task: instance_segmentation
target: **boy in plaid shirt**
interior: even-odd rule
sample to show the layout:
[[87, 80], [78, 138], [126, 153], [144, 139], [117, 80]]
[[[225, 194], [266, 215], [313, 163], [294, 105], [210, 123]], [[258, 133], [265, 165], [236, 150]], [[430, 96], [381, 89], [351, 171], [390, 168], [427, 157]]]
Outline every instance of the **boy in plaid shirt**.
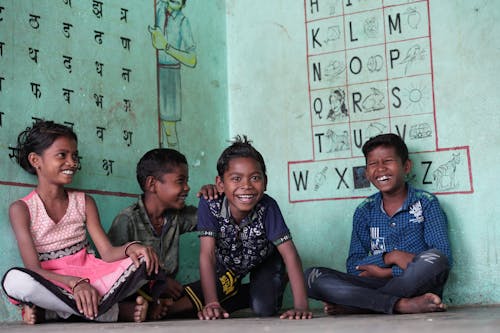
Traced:
[[309, 297], [325, 302], [325, 312], [329, 314], [348, 313], [415, 313], [443, 311], [447, 308], [440, 298], [451, 266], [452, 257], [447, 232], [447, 219], [436, 197], [430, 193], [414, 188], [405, 181], [405, 176], [412, 170], [407, 147], [401, 138], [394, 134], [382, 134], [370, 139], [362, 148], [366, 161], [366, 178], [380, 191], [362, 202], [354, 213], [352, 234], [346, 273], [323, 267], [308, 268], [305, 273]]

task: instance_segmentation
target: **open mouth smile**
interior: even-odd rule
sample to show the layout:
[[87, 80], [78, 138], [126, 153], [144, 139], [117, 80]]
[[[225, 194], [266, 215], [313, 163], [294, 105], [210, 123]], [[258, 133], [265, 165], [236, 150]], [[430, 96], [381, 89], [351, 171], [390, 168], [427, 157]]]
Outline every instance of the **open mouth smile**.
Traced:
[[381, 183], [388, 182], [391, 178], [390, 176], [384, 175], [383, 176], [377, 177], [376, 180]]
[[244, 194], [242, 195], [236, 195], [236, 199], [237, 198], [241, 201], [243, 202], [247, 202], [252, 201], [255, 197], [255, 195], [253, 194]]

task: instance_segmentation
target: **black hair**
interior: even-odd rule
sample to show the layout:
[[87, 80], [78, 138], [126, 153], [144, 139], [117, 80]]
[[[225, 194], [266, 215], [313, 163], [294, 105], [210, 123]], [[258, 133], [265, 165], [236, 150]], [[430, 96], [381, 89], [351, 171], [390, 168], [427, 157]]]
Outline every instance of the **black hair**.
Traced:
[[263, 173], [265, 178], [267, 178], [266, 172], [266, 168], [264, 160], [262, 156], [251, 144], [252, 141], [248, 139], [246, 135], [237, 135], [232, 142], [232, 144], [223, 151], [219, 158], [217, 162], [217, 169], [219, 177], [223, 177], [224, 173], [228, 170], [229, 166], [229, 162], [233, 159], [237, 158], [246, 157], [252, 158], [260, 164]]
[[175, 167], [183, 164], [187, 165], [187, 159], [183, 154], [174, 149], [162, 148], [156, 148], [158, 149], [153, 149], [145, 153], [141, 158], [137, 164], [136, 173], [137, 180], [142, 190], [145, 191], [147, 177], [152, 176], [157, 179], [160, 179], [164, 174], [171, 173]]
[[381, 134], [371, 138], [363, 145], [362, 150], [366, 160], [369, 153], [379, 146], [390, 147], [394, 148], [397, 155], [400, 157], [403, 164], [408, 160], [408, 149], [405, 143], [402, 138], [398, 135], [391, 133], [387, 133], [385, 134]]
[[28, 158], [29, 154], [33, 152], [40, 155], [55, 142], [54, 141], [60, 137], [66, 137], [77, 142], [77, 136], [71, 127], [53, 122], [54, 121], [38, 120], [30, 127], [28, 127], [18, 135], [17, 142], [17, 146], [18, 152], [15, 157], [19, 165], [25, 170], [31, 174], [36, 175], [36, 170], [30, 163]]

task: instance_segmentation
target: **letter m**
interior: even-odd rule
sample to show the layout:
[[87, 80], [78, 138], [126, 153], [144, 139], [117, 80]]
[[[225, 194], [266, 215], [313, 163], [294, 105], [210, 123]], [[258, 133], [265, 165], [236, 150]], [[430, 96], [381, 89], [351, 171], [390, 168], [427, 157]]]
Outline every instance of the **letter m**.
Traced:
[[388, 16], [389, 24], [389, 34], [391, 34], [391, 36], [393, 31], [397, 30], [400, 35], [402, 32], [401, 27], [401, 23], [400, 14], [399, 12], [396, 16], [395, 23], [392, 19], [392, 16], [390, 15]]

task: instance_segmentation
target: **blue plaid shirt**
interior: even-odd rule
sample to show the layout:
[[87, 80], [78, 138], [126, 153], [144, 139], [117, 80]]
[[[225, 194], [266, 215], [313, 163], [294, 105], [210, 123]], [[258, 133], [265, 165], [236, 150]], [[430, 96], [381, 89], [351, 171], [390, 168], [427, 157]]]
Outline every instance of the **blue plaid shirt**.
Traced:
[[[348, 273], [357, 275], [361, 272], [356, 270], [356, 266], [372, 264], [382, 267], [387, 268], [383, 260], [383, 254], [395, 250], [399, 250], [415, 254], [434, 248], [446, 255], [451, 266], [452, 259], [447, 230], [447, 219], [436, 197], [431, 193], [413, 188], [411, 185], [407, 184], [408, 190], [408, 197], [398, 212], [391, 217], [384, 212], [382, 202], [382, 196], [379, 192], [365, 199], [356, 209], [353, 219], [353, 227], [349, 254], [346, 264]], [[392, 266], [393, 276], [398, 276], [402, 274], [402, 269], [395, 265]]]

